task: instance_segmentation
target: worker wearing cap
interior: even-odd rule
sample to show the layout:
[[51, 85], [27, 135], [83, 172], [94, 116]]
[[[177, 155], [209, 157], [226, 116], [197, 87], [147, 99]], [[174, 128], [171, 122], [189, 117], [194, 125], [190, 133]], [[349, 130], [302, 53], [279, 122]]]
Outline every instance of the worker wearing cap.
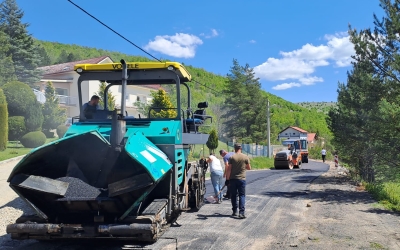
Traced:
[[[246, 175], [246, 170], [251, 170], [250, 160], [247, 156], [242, 153], [241, 144], [234, 144], [235, 154], [231, 156], [228, 162], [230, 171], [229, 179], [229, 183], [230, 187], [232, 208], [233, 212], [232, 216], [236, 216], [238, 208], [239, 208], [239, 218], [243, 219], [247, 217], [245, 217], [245, 197]], [[239, 197], [239, 207], [237, 201], [237, 193]]]
[[225, 184], [227, 187], [227, 191], [225, 195], [224, 194], [224, 198], [230, 199], [229, 182], [230, 173], [229, 164], [228, 162], [230, 157], [235, 153], [233, 152], [228, 152], [224, 150], [220, 150], [219, 152], [221, 157], [223, 157], [223, 161], [225, 166], [225, 170], [224, 173], [223, 178], [225, 178]]

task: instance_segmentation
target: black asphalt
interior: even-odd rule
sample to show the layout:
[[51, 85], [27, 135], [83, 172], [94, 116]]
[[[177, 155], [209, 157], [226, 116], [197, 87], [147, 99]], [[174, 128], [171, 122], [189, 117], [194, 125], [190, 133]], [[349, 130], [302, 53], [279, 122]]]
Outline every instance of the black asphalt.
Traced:
[[[330, 167], [326, 164], [311, 161], [303, 165], [302, 169], [286, 170], [256, 170], [247, 172], [246, 201], [246, 219], [231, 218], [231, 205], [229, 200], [225, 200], [220, 204], [206, 204], [197, 212], [185, 212], [179, 218], [177, 224], [170, 227], [160, 240], [151, 245], [123, 244], [117, 242], [98, 245], [94, 243], [76, 245], [69, 243], [62, 244], [33, 242], [26, 244], [16, 244], [9, 249], [55, 249], [176, 249], [176, 241], [179, 249], [267, 249], [271, 249], [270, 242], [279, 242], [272, 249], [288, 249], [298, 234], [298, 226], [301, 222], [302, 214], [307, 209], [304, 198], [307, 194], [307, 190], [310, 183]], [[210, 181], [207, 181], [207, 196], [213, 195], [213, 190]]]

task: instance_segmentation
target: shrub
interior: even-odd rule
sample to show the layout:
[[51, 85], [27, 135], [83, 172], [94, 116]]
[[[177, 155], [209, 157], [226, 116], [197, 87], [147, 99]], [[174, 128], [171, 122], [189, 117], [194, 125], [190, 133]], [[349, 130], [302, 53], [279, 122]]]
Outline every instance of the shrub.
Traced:
[[57, 128], [57, 134], [59, 138], [62, 138], [68, 129], [68, 127], [64, 125], [59, 125]]
[[4, 151], [5, 150], [7, 146], [8, 136], [8, 115], [7, 104], [5, 96], [2, 89], [0, 89], [0, 151]]
[[39, 131], [34, 131], [36, 132], [30, 132], [24, 135], [20, 140], [21, 143], [24, 147], [29, 148], [34, 148], [38, 147], [42, 145], [46, 142], [46, 137], [43, 132]]
[[27, 117], [26, 115], [25, 123], [26, 127], [29, 132], [38, 131], [40, 131], [42, 127], [43, 121], [43, 116], [42, 112], [41, 105], [39, 102], [35, 101], [34, 104], [29, 107]]
[[8, 109], [9, 116], [23, 116], [28, 117], [29, 112], [29, 108], [36, 102], [36, 97], [34, 93], [30, 87], [26, 84], [18, 81], [13, 81], [5, 84], [2, 88], [7, 101]]
[[8, 136], [9, 140], [14, 141], [19, 140], [26, 132], [25, 120], [23, 116], [10, 116], [8, 120], [8, 128], [9, 128], [8, 132]]

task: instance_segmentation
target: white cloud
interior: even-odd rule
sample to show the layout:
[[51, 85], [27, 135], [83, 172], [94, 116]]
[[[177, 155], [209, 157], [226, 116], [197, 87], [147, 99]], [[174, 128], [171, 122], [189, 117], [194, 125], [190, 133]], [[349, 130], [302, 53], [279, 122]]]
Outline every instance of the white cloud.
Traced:
[[251, 40], [248, 42], [253, 44], [257, 42], [254, 40]]
[[171, 56], [181, 58], [193, 58], [195, 55], [197, 46], [203, 44], [203, 41], [198, 37], [194, 35], [182, 33], [176, 33], [175, 35], [171, 36], [166, 35], [162, 36], [156, 36], [153, 41], [150, 41], [144, 48], [147, 50], [151, 50], [155, 51]]
[[256, 75], [262, 79], [273, 81], [281, 81], [290, 79], [296, 81], [296, 83], [286, 83], [278, 85], [272, 88], [281, 90], [293, 87], [299, 87], [298, 84], [303, 85], [312, 85], [318, 82], [323, 82], [323, 78], [311, 75], [315, 72], [317, 67], [321, 67], [331, 65], [333, 62], [336, 67], [346, 67], [351, 65], [352, 58], [351, 57], [354, 53], [353, 45], [350, 41], [347, 33], [338, 33], [334, 35], [325, 35], [326, 44], [322, 44], [317, 46], [310, 44], [305, 44], [299, 49], [287, 52], [280, 52], [281, 58], [268, 58], [267, 61], [253, 68], [256, 74]]
[[323, 82], [323, 78], [314, 76], [313, 77], [309, 77], [301, 78], [298, 80], [300, 81], [302, 85], [313, 85], [317, 82]]
[[203, 36], [208, 39], [211, 38], [219, 36], [219, 34], [217, 30], [215, 29], [211, 29], [211, 33], [209, 34], [201, 33], [200, 36]]
[[294, 87], [300, 87], [301, 85], [302, 84], [291, 82], [293, 83], [285, 83], [277, 85], [273, 87], [272, 88], [272, 89], [277, 90], [283, 90], [288, 89]]

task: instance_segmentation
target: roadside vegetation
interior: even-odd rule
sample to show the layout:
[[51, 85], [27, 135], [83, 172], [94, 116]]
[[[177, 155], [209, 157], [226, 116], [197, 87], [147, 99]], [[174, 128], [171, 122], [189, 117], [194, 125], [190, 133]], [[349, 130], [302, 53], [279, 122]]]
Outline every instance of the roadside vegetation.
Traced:
[[253, 170], [265, 169], [269, 169], [274, 168], [274, 160], [273, 158], [263, 157], [253, 157], [255, 158], [251, 158], [250, 161], [252, 169]]
[[400, 196], [400, 163], [397, 159], [400, 155], [400, 129], [399, 125], [400, 115], [400, 81], [399, 77], [400, 51], [398, 24], [400, 18], [400, 10], [398, 1], [380, 0], [384, 13], [383, 19], [374, 15], [374, 28], [370, 29], [357, 30], [349, 27], [350, 41], [354, 44], [355, 52], [353, 68], [348, 74], [347, 83], [339, 83], [338, 90], [338, 104], [329, 111], [328, 124], [334, 136], [333, 144], [339, 153], [339, 159], [348, 165], [353, 176], [367, 183], [366, 188], [383, 204], [388, 208], [398, 211]]
[[384, 182], [380, 184], [367, 183], [365, 184], [366, 190], [370, 192], [373, 196], [376, 199], [386, 208], [395, 211], [400, 212], [400, 182]]

